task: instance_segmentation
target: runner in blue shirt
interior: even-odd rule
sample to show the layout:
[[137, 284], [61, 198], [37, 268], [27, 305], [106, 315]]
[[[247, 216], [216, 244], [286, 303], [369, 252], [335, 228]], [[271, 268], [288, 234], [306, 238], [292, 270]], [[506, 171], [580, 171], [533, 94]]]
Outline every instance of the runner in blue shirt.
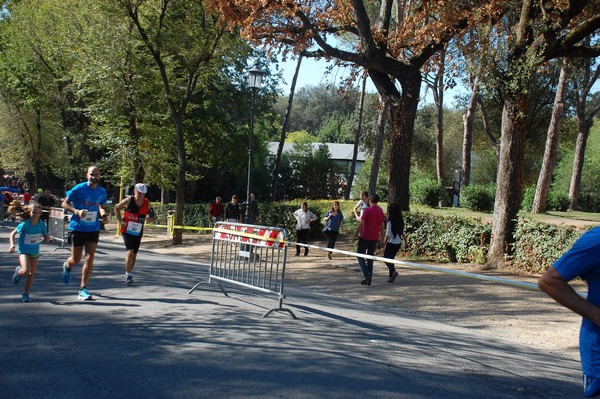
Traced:
[[[600, 227], [596, 227], [582, 235], [580, 239], [540, 277], [538, 284], [540, 288], [559, 303], [583, 317], [580, 333], [580, 353], [583, 375], [584, 394], [587, 398], [600, 396], [600, 256]], [[587, 282], [588, 290], [587, 299], [583, 298], [567, 283], [577, 277], [579, 277]]]
[[40, 249], [39, 243], [43, 240], [48, 243], [50, 239], [47, 229], [46, 223], [40, 219], [42, 212], [41, 206], [37, 205], [29, 205], [24, 208], [24, 217], [29, 218], [17, 226], [11, 233], [9, 237], [9, 253], [15, 253], [14, 237], [19, 233], [18, 246], [19, 260], [20, 266], [16, 267], [12, 280], [14, 284], [18, 284], [24, 277], [26, 280], [22, 297], [22, 302], [30, 302], [29, 292], [32, 285], [37, 267]]
[[85, 256], [82, 271], [81, 283], [78, 298], [82, 300], [91, 300], [92, 296], [87, 292], [87, 286], [93, 270], [93, 263], [100, 232], [100, 221], [108, 223], [108, 216], [104, 207], [107, 200], [107, 191], [99, 185], [100, 173], [97, 166], [90, 166], [87, 171], [87, 181], [76, 185], [70, 190], [62, 203], [63, 208], [73, 213], [69, 226], [69, 241], [72, 245], [71, 255], [63, 265], [62, 281], [66, 284], [70, 283], [72, 267], [80, 262], [85, 248]]

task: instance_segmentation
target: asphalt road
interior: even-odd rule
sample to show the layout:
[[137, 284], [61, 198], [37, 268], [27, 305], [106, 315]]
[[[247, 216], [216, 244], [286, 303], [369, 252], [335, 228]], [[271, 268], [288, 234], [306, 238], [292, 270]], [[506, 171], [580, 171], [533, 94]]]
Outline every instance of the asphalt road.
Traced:
[[197, 282], [207, 278], [208, 266], [189, 259], [140, 251], [135, 271], [136, 285], [124, 286], [123, 244], [110, 235], [102, 235], [89, 290], [96, 300], [83, 302], [76, 298], [82, 266], [74, 267], [70, 286], [61, 282], [62, 264], [70, 253], [53, 245], [43, 245], [37, 276], [31, 292], [32, 303], [21, 303], [22, 281], [17, 287], [10, 281], [19, 258], [8, 252], [8, 229], [0, 229], [0, 398], [362, 398], [582, 398], [579, 362], [479, 334], [475, 331], [409, 316], [403, 313], [327, 296], [307, 289], [287, 286], [283, 306], [291, 309], [298, 318], [294, 319], [286, 312], [275, 312], [265, 319], [260, 316], [278, 304], [277, 299], [239, 287], [228, 287], [228, 298], [215, 286], [202, 285], [190, 295], [187, 291]]

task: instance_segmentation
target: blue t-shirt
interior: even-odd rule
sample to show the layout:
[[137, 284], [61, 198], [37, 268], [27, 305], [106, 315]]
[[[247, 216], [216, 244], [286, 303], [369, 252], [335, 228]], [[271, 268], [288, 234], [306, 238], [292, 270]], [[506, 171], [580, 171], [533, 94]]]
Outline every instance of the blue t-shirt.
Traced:
[[19, 254], [23, 254], [36, 256], [39, 255], [39, 244], [47, 233], [47, 228], [46, 223], [42, 220], [38, 220], [38, 224], [33, 225], [30, 220], [26, 220], [18, 225], [16, 229], [17, 233], [19, 233], [18, 248]]
[[[337, 215], [332, 215], [330, 219], [327, 221], [327, 225], [326, 226], [327, 230], [337, 231], [339, 232], [341, 224], [343, 220], [343, 215], [341, 211], [338, 211]], [[328, 217], [331, 213], [331, 211], [327, 211], [325, 217]]]
[[69, 231], [90, 232], [100, 231], [100, 206], [106, 204], [107, 198], [107, 193], [105, 189], [99, 186], [92, 188], [88, 185], [88, 182], [83, 182], [73, 187], [67, 194], [67, 198], [71, 203], [75, 209], [87, 209], [86, 217], [82, 218], [74, 214], [72, 215], [69, 226]]
[[[581, 236], [569, 250], [554, 263], [554, 267], [564, 279], [569, 280], [579, 277], [587, 282], [588, 289], [587, 300], [599, 307], [600, 305], [600, 227], [595, 227]], [[580, 333], [580, 354], [583, 372], [589, 376], [600, 378], [600, 327], [592, 323], [589, 319], [583, 318]]]

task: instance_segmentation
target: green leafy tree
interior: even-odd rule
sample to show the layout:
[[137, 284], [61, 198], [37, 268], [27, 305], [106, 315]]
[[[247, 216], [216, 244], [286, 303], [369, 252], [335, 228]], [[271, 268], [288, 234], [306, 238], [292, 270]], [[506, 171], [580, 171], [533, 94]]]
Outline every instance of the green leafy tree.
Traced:
[[548, 61], [562, 57], [594, 57], [600, 55], [600, 48], [587, 40], [600, 29], [600, 19], [597, 12], [598, 1], [571, 1], [553, 4], [556, 8], [550, 10], [546, 4], [529, 0], [520, 3], [519, 7], [505, 8], [506, 15], [493, 25], [482, 26], [471, 39], [472, 51], [484, 66], [477, 69], [488, 71], [483, 80], [489, 85], [498, 88], [502, 98], [502, 123], [492, 239], [488, 254], [487, 268], [501, 268], [513, 239], [517, 213], [520, 207], [524, 186], [525, 157], [527, 146], [527, 114], [531, 96], [530, 90], [532, 77]]
[[[137, 31], [142, 42], [151, 56], [162, 81], [164, 99], [173, 127], [177, 152], [176, 202], [175, 221], [176, 225], [182, 225], [186, 175], [188, 171], [188, 149], [186, 145], [186, 136], [189, 107], [197, 93], [209, 88], [215, 72], [236, 64], [235, 59], [240, 55], [247, 56], [249, 49], [243, 46], [238, 36], [227, 31], [217, 15], [205, 9], [203, 3], [164, 0], [156, 3], [128, 0], [114, 1], [115, 8], [126, 12]], [[173, 240], [173, 244], [180, 244], [182, 240], [182, 230], [176, 228]]]

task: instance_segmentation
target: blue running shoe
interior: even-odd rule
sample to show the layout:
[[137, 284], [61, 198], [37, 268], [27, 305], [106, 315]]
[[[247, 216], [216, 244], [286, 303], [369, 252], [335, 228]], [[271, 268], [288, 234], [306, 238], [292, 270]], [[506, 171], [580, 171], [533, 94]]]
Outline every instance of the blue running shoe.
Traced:
[[62, 280], [64, 284], [68, 284], [70, 283], [71, 275], [71, 270], [69, 269], [67, 269], [67, 262], [64, 262], [63, 267]]
[[17, 266], [15, 270], [15, 272], [12, 278], [12, 280], [15, 285], [19, 283], [22, 277], [19, 273], [21, 266]]
[[92, 295], [90, 295], [85, 287], [84, 287], [79, 290], [78, 299], [83, 300], [92, 300]]
[[23, 293], [22, 296], [22, 302], [31, 302], [31, 300], [28, 293]]
[[128, 285], [133, 285], [134, 282], [133, 275], [129, 273], [126, 274], [126, 279], [125, 284]]

